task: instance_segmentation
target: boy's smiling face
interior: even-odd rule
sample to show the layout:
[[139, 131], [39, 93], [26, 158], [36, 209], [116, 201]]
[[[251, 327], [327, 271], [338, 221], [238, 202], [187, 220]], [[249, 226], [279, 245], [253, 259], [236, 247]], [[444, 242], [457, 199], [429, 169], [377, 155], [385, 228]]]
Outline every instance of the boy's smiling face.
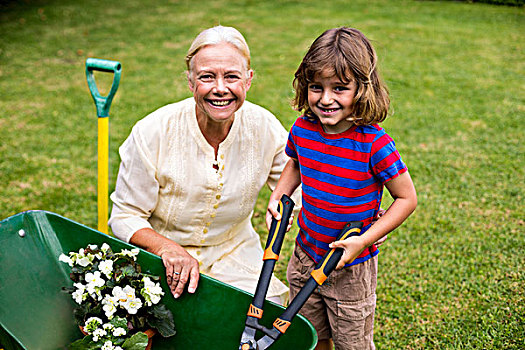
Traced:
[[325, 70], [320, 73], [315, 74], [313, 81], [308, 84], [308, 103], [311, 110], [319, 119], [326, 133], [335, 134], [343, 132], [347, 130], [354, 124], [346, 118], [353, 116], [353, 103], [357, 88], [357, 85], [354, 80], [348, 83], [344, 83], [335, 75], [333, 71]]

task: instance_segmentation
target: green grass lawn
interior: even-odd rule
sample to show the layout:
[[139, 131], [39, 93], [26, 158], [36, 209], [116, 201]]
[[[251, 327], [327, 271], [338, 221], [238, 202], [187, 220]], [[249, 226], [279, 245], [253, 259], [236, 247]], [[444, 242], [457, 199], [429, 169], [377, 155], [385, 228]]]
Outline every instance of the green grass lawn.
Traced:
[[[375, 338], [378, 349], [523, 349], [525, 340], [524, 136], [522, 124], [525, 114], [525, 8], [456, 2], [416, 1], [241, 1], [140, 1], [111, 2], [88, 0], [38, 1], [2, 1], [0, 7], [0, 219], [28, 209], [47, 209], [94, 228], [96, 224], [96, 112], [85, 81], [84, 63], [88, 56], [116, 60], [123, 64], [122, 80], [110, 113], [111, 190], [113, 188], [119, 161], [117, 150], [136, 121], [160, 106], [190, 96], [184, 76], [184, 55], [196, 33], [217, 23], [238, 27], [250, 45], [256, 77], [247, 98], [273, 111], [288, 129], [298, 115], [290, 107], [292, 75], [311, 42], [327, 28], [345, 25], [357, 27], [373, 40], [380, 57], [380, 68], [391, 92], [394, 115], [384, 123], [410, 170], [419, 194], [419, 207], [406, 223], [392, 234], [381, 248]], [[264, 238], [263, 215], [269, 193], [265, 189], [259, 199], [253, 221]], [[286, 264], [292, 250], [295, 231], [289, 234], [276, 271], [284, 280]], [[109, 85], [109, 78], [97, 74], [98, 84]], [[386, 196], [385, 207], [392, 200]]]

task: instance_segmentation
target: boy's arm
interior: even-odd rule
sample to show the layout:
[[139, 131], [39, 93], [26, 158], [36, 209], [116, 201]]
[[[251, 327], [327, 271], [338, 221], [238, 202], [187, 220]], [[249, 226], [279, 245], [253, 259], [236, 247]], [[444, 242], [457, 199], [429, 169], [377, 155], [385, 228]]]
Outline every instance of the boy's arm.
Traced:
[[[270, 228], [272, 219], [280, 220], [281, 216], [277, 210], [277, 205], [283, 194], [290, 196], [301, 183], [300, 171], [298, 161], [295, 159], [291, 158], [285, 166], [277, 184], [274, 190], [270, 196], [266, 216], [266, 221], [268, 229]], [[293, 221], [293, 216], [290, 220]]]
[[366, 248], [395, 229], [405, 221], [415, 209], [417, 205], [417, 195], [411, 177], [407, 171], [399, 176], [389, 181], [385, 184], [394, 201], [384, 214], [361, 236], [354, 236], [342, 241], [337, 241], [330, 244], [330, 248], [343, 248], [345, 251], [341, 259], [336, 268], [340, 269], [346, 264], [352, 261]]

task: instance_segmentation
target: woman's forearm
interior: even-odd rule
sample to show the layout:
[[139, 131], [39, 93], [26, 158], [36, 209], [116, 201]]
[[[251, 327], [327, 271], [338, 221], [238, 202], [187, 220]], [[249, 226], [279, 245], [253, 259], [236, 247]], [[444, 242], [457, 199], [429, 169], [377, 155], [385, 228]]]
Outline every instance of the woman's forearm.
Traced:
[[169, 251], [175, 252], [181, 249], [184, 250], [184, 248], [175, 242], [161, 235], [154, 230], [150, 228], [144, 228], [135, 232], [131, 238], [130, 241], [131, 244], [138, 246], [156, 255], [161, 256], [164, 252]]

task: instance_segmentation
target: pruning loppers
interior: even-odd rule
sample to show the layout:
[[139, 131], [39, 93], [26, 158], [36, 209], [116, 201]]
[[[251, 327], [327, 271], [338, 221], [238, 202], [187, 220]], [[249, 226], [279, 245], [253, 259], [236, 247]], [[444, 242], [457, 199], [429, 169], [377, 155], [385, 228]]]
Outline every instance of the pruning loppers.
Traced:
[[[328, 276], [336, 267], [344, 252], [342, 248], [336, 248], [328, 251], [312, 272], [310, 277], [303, 287], [282, 314], [275, 320], [271, 330], [259, 324], [263, 312], [262, 308], [274, 267], [279, 255], [288, 223], [294, 204], [288, 196], [283, 195], [279, 203], [278, 210], [283, 217], [279, 222], [273, 218], [263, 258], [264, 262], [252, 303], [249, 307], [245, 324], [240, 343], [239, 350], [264, 350], [270, 347], [289, 327], [293, 318], [299, 311], [316, 288], [324, 283]], [[363, 225], [361, 221], [346, 223], [336, 240], [343, 240], [352, 236], [359, 236]], [[264, 333], [263, 337], [258, 340], [254, 339], [257, 331]]]

